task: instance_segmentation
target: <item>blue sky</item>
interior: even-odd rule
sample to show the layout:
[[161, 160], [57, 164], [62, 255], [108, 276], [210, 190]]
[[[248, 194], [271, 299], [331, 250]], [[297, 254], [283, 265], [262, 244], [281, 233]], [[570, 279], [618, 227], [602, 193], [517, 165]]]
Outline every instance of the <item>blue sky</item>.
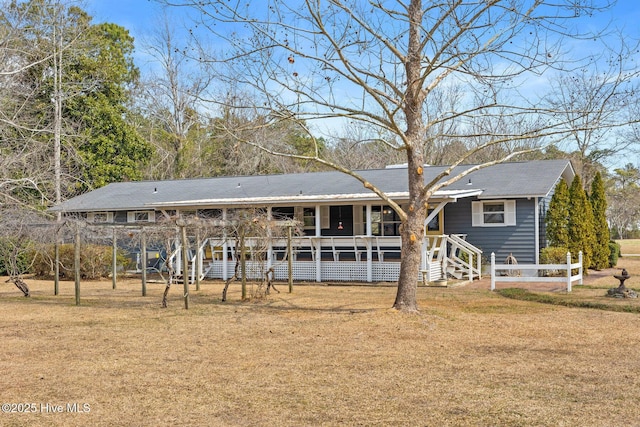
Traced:
[[96, 22], [112, 22], [127, 28], [133, 36], [137, 39], [147, 31], [153, 24], [155, 17], [161, 12], [161, 7], [155, 2], [151, 0], [86, 0], [86, 9], [89, 14], [93, 16]]
[[[161, 11], [161, 6], [157, 4], [154, 0], [85, 0], [86, 8], [98, 22], [106, 21], [113, 22], [128, 28], [134, 35], [150, 27], [153, 23], [154, 15]], [[614, 8], [602, 16], [602, 19], [613, 19], [617, 25], [624, 25], [628, 31], [638, 32], [638, 24], [640, 16], [640, 2], [637, 0], [619, 0]]]
[[[153, 0], [85, 0], [86, 9], [94, 18], [98, 22], [112, 22], [127, 28], [133, 36], [137, 38], [142, 35], [152, 27], [155, 19], [161, 13], [162, 7]], [[621, 27], [634, 35], [638, 35], [640, 18], [640, 2], [636, 0], [619, 0], [614, 8], [600, 16], [603, 21], [611, 20], [616, 27]]]
[[[113, 22], [126, 28], [135, 39], [138, 50], [144, 37], [150, 33], [162, 13], [162, 6], [158, 4], [156, 0], [84, 0], [87, 12], [94, 17], [94, 22]], [[598, 16], [601, 22], [611, 22], [611, 26], [622, 30], [633, 38], [640, 38], [640, 0], [618, 0], [614, 8]], [[171, 8], [168, 16], [177, 15], [181, 9]], [[182, 19], [175, 19], [176, 30], [182, 25]], [[140, 50], [136, 56], [140, 59]], [[144, 65], [138, 62], [138, 66], [142, 67]]]
[[[135, 38], [138, 52], [134, 55], [138, 66], [142, 69], [146, 68], [149, 64], [143, 64], [142, 55], [140, 48], [142, 40], [149, 35], [162, 13], [162, 7], [154, 0], [84, 0], [84, 9], [94, 18], [94, 22], [111, 22], [120, 25], [129, 30], [130, 34]], [[640, 0], [618, 0], [616, 5], [610, 10], [598, 16], [599, 23], [610, 22], [611, 28], [615, 27], [636, 40], [640, 37]], [[174, 22], [178, 31], [183, 19], [175, 18]], [[175, 16], [179, 11], [172, 7], [169, 11], [169, 16]], [[637, 163], [637, 159], [626, 159], [636, 163]], [[262, 2], [263, 0], [253, 0]]]

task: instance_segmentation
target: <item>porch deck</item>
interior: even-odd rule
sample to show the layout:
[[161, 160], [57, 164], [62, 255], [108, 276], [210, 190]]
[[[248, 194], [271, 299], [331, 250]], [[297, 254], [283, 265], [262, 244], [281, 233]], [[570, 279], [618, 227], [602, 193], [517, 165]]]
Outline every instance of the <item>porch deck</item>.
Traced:
[[[339, 237], [326, 237], [305, 236], [293, 238], [291, 242], [292, 266], [292, 276], [294, 280], [323, 282], [330, 281], [397, 282], [400, 273], [401, 243], [400, 237], [361, 236]], [[461, 249], [465, 249], [466, 245], [448, 236], [424, 236], [422, 264], [418, 280], [434, 281], [444, 278], [446, 274], [455, 274], [455, 266], [461, 267], [472, 279], [475, 273], [479, 277], [479, 255], [475, 258], [478, 262], [477, 269], [473, 265], [474, 255], [470, 255], [468, 264], [458, 256]], [[256, 279], [264, 276], [272, 268], [275, 280], [287, 280], [289, 276], [288, 249], [286, 240], [247, 239], [245, 243], [246, 249], [246, 269], [248, 277]], [[208, 239], [199, 247], [199, 267], [200, 277], [204, 277], [225, 280], [233, 276], [236, 265], [237, 252], [233, 241], [218, 239]], [[195, 270], [192, 266], [196, 257], [190, 257], [190, 276], [195, 279]]]

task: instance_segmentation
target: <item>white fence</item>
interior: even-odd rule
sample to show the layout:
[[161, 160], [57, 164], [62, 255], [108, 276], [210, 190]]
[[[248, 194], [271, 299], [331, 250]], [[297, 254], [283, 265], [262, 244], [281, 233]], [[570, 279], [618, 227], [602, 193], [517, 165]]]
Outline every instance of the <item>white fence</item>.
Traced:
[[[565, 282], [567, 287], [567, 292], [571, 292], [572, 282], [578, 281], [581, 286], [583, 278], [582, 257], [582, 252], [579, 252], [578, 263], [571, 263], [571, 254], [567, 252], [567, 260], [566, 264], [495, 264], [495, 253], [491, 253], [491, 268], [490, 272], [491, 278], [491, 291], [495, 290], [495, 282]], [[552, 277], [532, 276], [514, 276], [513, 274], [504, 276], [497, 275], [495, 271], [500, 271], [515, 272], [520, 270], [534, 270], [538, 272], [542, 270], [562, 271], [566, 272], [565, 275]], [[574, 275], [570, 274], [572, 269], [578, 269], [578, 274]]]

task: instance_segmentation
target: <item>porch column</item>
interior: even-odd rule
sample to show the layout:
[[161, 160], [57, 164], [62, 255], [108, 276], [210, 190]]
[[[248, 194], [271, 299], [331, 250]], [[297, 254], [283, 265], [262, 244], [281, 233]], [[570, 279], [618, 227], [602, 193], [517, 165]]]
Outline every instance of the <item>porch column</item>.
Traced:
[[427, 256], [429, 249], [429, 237], [426, 235], [424, 235], [422, 241], [422, 245], [421, 266], [421, 270], [425, 271], [428, 270], [428, 263]]
[[[372, 210], [371, 208], [371, 204], [366, 204], [366, 216], [365, 220], [367, 244], [366, 250], [367, 256], [366, 266], [367, 270], [367, 282], [373, 282], [372, 265], [373, 267], [372, 258], [372, 237], [371, 214]], [[380, 262], [380, 260], [377, 261]]]
[[[433, 243], [429, 241], [429, 236], [427, 233], [428, 225], [440, 212], [444, 212], [444, 208], [448, 203], [448, 201], [444, 200], [439, 202], [437, 206], [426, 216], [424, 223], [424, 233], [422, 241], [421, 271], [430, 271], [430, 263], [432, 260], [433, 252], [435, 249], [435, 245], [439, 243], [442, 249], [446, 249], [446, 244], [445, 242], [446, 238], [443, 234], [440, 238], [431, 235], [434, 239]], [[444, 258], [443, 257], [441, 263], [441, 267], [444, 271]], [[444, 234], [444, 227], [439, 231]], [[446, 258], [446, 253], [442, 256]], [[441, 258], [438, 257], [439, 261]]]
[[[226, 227], [223, 227], [223, 238], [222, 249], [223, 253], [222, 258], [222, 279], [227, 281], [228, 277], [228, 268], [227, 261], [228, 247], [227, 240]], [[227, 218], [227, 209], [223, 207], [222, 212], [223, 225]]]
[[321, 218], [321, 210], [320, 205], [315, 205], [315, 234], [317, 243], [315, 260], [316, 262], [316, 282], [322, 282], [321, 271]]

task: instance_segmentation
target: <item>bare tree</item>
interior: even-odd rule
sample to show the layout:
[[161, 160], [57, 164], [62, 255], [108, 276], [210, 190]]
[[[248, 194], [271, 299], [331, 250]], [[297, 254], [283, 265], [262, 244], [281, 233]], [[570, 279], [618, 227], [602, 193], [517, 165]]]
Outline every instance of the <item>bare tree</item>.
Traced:
[[202, 98], [206, 89], [210, 85], [211, 76], [202, 71], [199, 63], [191, 60], [186, 54], [185, 47], [181, 45], [177, 25], [165, 14], [158, 18], [156, 27], [144, 42], [144, 51], [153, 59], [150, 63], [151, 69], [143, 85], [139, 103], [144, 115], [150, 120], [152, 128], [148, 131], [153, 134], [152, 141], [156, 147], [156, 155], [160, 158], [155, 163], [163, 166], [156, 177], [163, 178], [182, 178], [188, 176], [192, 161], [198, 158], [198, 152], [192, 157], [188, 156], [189, 149], [196, 144], [199, 133], [195, 132], [202, 124], [197, 101]]
[[[571, 38], [586, 36], [577, 27], [601, 9], [590, 2], [525, 0], [505, 2], [489, 0], [423, 2], [419, 0], [367, 2], [354, 0], [310, 0], [288, 1], [272, 0], [258, 6], [253, 3], [218, 1], [163, 0], [165, 4], [190, 7], [198, 11], [197, 39], [214, 36], [225, 46], [216, 52], [199, 51], [197, 56], [219, 66], [217, 79], [233, 83], [252, 94], [251, 103], [233, 105], [238, 109], [252, 109], [270, 122], [294, 121], [314, 135], [311, 126], [325, 119], [359, 121], [394, 137], [383, 142], [393, 149], [404, 153], [407, 162], [409, 201], [406, 211], [381, 190], [378, 183], [369, 182], [352, 170], [324, 158], [320, 149], [306, 156], [269, 149], [250, 136], [251, 126], [226, 130], [231, 136], [274, 154], [312, 160], [351, 175], [393, 208], [402, 220], [402, 261], [394, 308], [405, 311], [417, 311], [416, 294], [424, 224], [429, 200], [436, 191], [482, 167], [512, 158], [526, 150], [511, 152], [451, 177], [453, 167], [463, 164], [487, 148], [524, 141], [555, 142], [568, 133], [567, 121], [553, 115], [558, 112], [542, 107], [538, 94], [544, 91], [545, 85], [531, 86], [550, 70], [558, 73], [585, 64], [566, 56]], [[472, 137], [479, 144], [464, 144], [467, 148], [435, 180], [424, 183], [423, 168], [435, 143], [443, 138], [452, 141], [469, 141]], [[446, 88], [459, 85], [465, 89], [457, 103], [431, 112], [434, 96], [440, 96]], [[517, 129], [474, 126], [474, 122], [497, 120], [506, 116], [523, 126]], [[255, 132], [265, 124], [253, 123]]]
[[573, 72], [558, 74], [551, 80], [551, 89], [548, 100], [551, 109], [556, 110], [568, 129], [567, 138], [560, 144], [566, 151], [574, 153], [574, 163], [587, 188], [599, 167], [617, 156], [630, 154], [629, 149], [636, 145], [638, 140], [633, 133], [634, 129], [633, 124], [639, 120], [635, 110], [640, 100], [639, 85], [640, 69], [634, 63], [640, 44], [621, 34], [617, 37], [618, 44], [611, 46], [601, 42], [602, 47], [594, 50], [599, 54], [591, 59], [589, 64]]
[[0, 178], [0, 193], [6, 201], [32, 203], [31, 199], [23, 200], [20, 196], [37, 194], [38, 202], [52, 202], [57, 205], [62, 201], [64, 184], [69, 177], [62, 160], [64, 147], [63, 138], [68, 130], [63, 115], [63, 106], [68, 99], [91, 89], [92, 82], [72, 82], [68, 76], [67, 64], [78, 57], [81, 37], [88, 29], [88, 20], [73, 7], [74, 0], [50, 0], [41, 2], [8, 2], [3, 11], [2, 22], [9, 36], [3, 41], [0, 55], [4, 57], [0, 78], [3, 82], [0, 106], [0, 130], [3, 134], [2, 146], [4, 150], [3, 171], [20, 179]]
[[29, 102], [36, 94], [38, 88], [31, 86], [24, 81], [22, 75], [41, 63], [50, 59], [50, 54], [40, 58], [36, 53], [41, 45], [34, 39], [32, 45], [28, 44], [21, 30], [26, 20], [25, 13], [20, 13], [6, 1], [1, 1], [0, 19], [0, 153], [0, 208], [26, 203], [22, 196], [28, 193], [44, 198], [47, 194], [44, 183], [51, 178], [48, 167], [42, 168], [43, 164], [48, 166], [42, 145], [36, 139], [43, 127], [40, 121], [29, 107]]
[[[273, 284], [275, 265], [287, 261], [287, 254], [283, 259], [277, 260], [273, 259], [270, 266], [268, 260], [269, 251], [275, 241], [283, 240], [287, 233], [287, 226], [299, 230], [300, 223], [290, 218], [281, 218], [269, 216], [263, 209], [236, 209], [229, 212], [227, 218], [223, 221], [224, 227], [224, 235], [234, 242], [234, 249], [236, 262], [233, 275], [226, 280], [222, 295], [222, 301], [226, 301], [228, 288], [233, 281], [242, 280], [242, 299], [253, 299], [266, 297], [272, 288], [278, 292]], [[247, 282], [249, 278], [253, 279], [251, 288], [247, 290]], [[247, 272], [247, 261], [249, 261], [251, 271]]]
[[29, 272], [37, 254], [42, 249], [44, 240], [50, 235], [46, 232], [49, 221], [40, 214], [35, 212], [27, 212], [18, 208], [0, 210], [0, 219], [3, 225], [0, 229], [0, 268], [4, 269], [9, 278], [6, 282], [12, 282], [22, 291], [25, 297], [30, 297], [29, 288], [23, 276]]
[[640, 225], [640, 172], [638, 168], [629, 163], [623, 168], [619, 168], [615, 169], [615, 174], [612, 178], [613, 182], [607, 192], [608, 205], [607, 216], [610, 222], [611, 228], [619, 238], [630, 238], [629, 233], [637, 230]]
[[382, 168], [390, 164], [401, 163], [405, 162], [403, 154], [392, 148], [387, 143], [393, 136], [387, 133], [381, 134], [373, 133], [378, 129], [373, 129], [365, 124], [357, 122], [352, 122], [339, 129], [332, 131], [328, 139], [326, 158], [329, 162], [337, 164], [347, 169], [358, 170]]

